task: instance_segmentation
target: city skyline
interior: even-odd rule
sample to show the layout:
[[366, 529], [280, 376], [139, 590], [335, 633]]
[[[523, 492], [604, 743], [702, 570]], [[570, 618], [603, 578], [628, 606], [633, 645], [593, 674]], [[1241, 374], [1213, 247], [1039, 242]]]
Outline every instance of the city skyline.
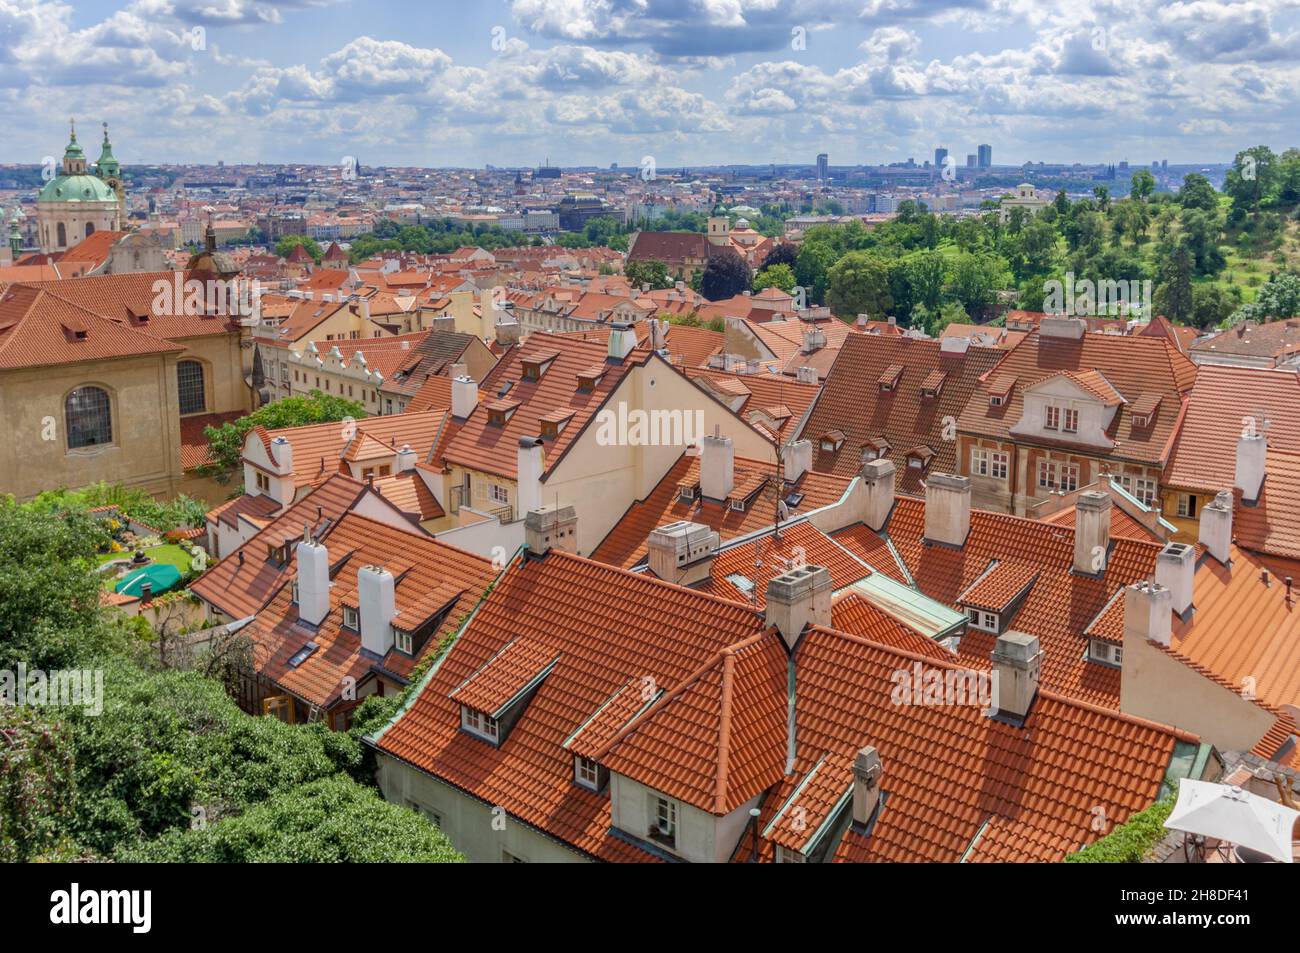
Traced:
[[[9, 130], [0, 163], [38, 163], [66, 143], [68, 114], [89, 126], [106, 120], [125, 144], [122, 163], [334, 163], [354, 153], [377, 165], [451, 167], [563, 165], [605, 167], [651, 155], [660, 167], [807, 162], [826, 151], [833, 165], [882, 164], [911, 155], [922, 161], [943, 144], [960, 163], [982, 143], [995, 144], [999, 163], [1224, 162], [1250, 144], [1291, 145], [1299, 123], [1290, 108], [1300, 83], [1294, 55], [1300, 13], [1284, 1], [1177, 4], [1153, 12], [1130, 2], [1078, 5], [1001, 2], [785, 3], [659, 4], [507, 2], [422, 16], [422, 8], [400, 3], [303, 2], [202, 4], [191, 0], [140, 0], [67, 6], [42, 0], [12, 0], [0, 5], [0, 118]], [[45, 99], [60, 103], [35, 115], [31, 105]]]

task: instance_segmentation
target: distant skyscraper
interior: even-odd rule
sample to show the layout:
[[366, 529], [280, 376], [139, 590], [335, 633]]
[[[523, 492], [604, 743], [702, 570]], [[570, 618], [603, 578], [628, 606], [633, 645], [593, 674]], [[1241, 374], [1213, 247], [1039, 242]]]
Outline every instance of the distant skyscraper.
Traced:
[[967, 154], [966, 159], [966, 166], [969, 168], [977, 168], [977, 158], [976, 154]]
[[992, 152], [991, 145], [981, 143], [978, 147], [978, 168], [990, 168], [992, 165]]
[[936, 168], [941, 168], [948, 154], [948, 149], [944, 147], [937, 147], [934, 152], [934, 164]]
[[828, 154], [822, 153], [817, 155], [816, 163], [817, 169], [817, 178], [824, 181], [828, 176]]

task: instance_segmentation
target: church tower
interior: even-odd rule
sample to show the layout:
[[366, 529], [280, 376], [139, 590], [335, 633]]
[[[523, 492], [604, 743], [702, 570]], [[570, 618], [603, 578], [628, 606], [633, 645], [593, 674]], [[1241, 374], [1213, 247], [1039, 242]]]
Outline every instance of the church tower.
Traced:
[[114, 225], [114, 230], [121, 230], [125, 207], [125, 195], [120, 166], [113, 153], [108, 133], [108, 123], [103, 122], [103, 139], [100, 156], [96, 164], [96, 170], [98, 175], [113, 191], [117, 197], [119, 208], [116, 221]]
[[85, 154], [77, 139], [73, 123], [63, 159], [61, 174], [53, 177], [42, 187], [37, 197], [38, 241], [42, 252], [49, 254], [61, 253], [74, 246], [97, 231], [118, 231], [123, 217], [123, 205], [120, 180], [120, 170], [105, 139], [106, 157], [101, 157], [102, 168], [113, 170], [117, 185], [117, 191], [103, 178], [89, 171]]

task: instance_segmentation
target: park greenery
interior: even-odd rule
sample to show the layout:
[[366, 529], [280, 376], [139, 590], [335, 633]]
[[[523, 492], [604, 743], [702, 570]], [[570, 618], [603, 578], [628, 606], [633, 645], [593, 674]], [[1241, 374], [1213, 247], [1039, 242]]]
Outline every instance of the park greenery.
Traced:
[[163, 667], [155, 648], [156, 635], [140, 617], [129, 617], [101, 607], [94, 559], [108, 532], [81, 502], [21, 504], [0, 499], [0, 670], [90, 670], [103, 672], [102, 712], [76, 706], [0, 706], [0, 862], [43, 860], [222, 861], [446, 861], [460, 859], [442, 834], [415, 813], [382, 800], [373, 787], [373, 761], [366, 759], [358, 732], [330, 732], [324, 724], [291, 725], [241, 712], [217, 677]]

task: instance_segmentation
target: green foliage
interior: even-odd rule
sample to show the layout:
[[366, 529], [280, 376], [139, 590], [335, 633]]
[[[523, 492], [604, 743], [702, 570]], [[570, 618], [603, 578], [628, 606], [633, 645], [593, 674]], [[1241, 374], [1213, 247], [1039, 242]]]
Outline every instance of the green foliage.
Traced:
[[73, 764], [66, 725], [56, 721], [48, 721], [33, 709], [0, 704], [0, 863], [22, 862], [60, 850], [67, 841], [60, 828], [72, 814], [74, 805]]
[[1125, 824], [1119, 826], [1103, 837], [1079, 851], [1064, 858], [1066, 863], [1140, 863], [1145, 856], [1168, 832], [1162, 825], [1171, 812], [1174, 802], [1173, 798], [1166, 798], [1131, 816]]
[[297, 395], [275, 401], [243, 417], [218, 427], [205, 427], [205, 435], [209, 441], [212, 463], [199, 468], [199, 472], [225, 483], [239, 469], [246, 433], [259, 424], [268, 430], [365, 417], [364, 404], [313, 389], [307, 396]]
[[665, 263], [657, 260], [648, 261], [630, 261], [626, 263], [623, 270], [625, 276], [634, 289], [640, 289], [643, 284], [648, 284], [652, 290], [659, 290], [673, 287], [673, 280], [669, 275]]
[[701, 277], [700, 292], [705, 298], [711, 301], [723, 300], [741, 294], [749, 288], [751, 279], [749, 269], [738, 253], [725, 247], [711, 255]]
[[828, 272], [827, 304], [832, 313], [846, 320], [853, 320], [858, 314], [867, 314], [876, 320], [889, 312], [893, 305], [889, 284], [889, 269], [885, 262], [875, 255], [867, 252], [851, 252], [841, 257]]
[[381, 800], [377, 794], [346, 779], [337, 777], [318, 780], [280, 792], [244, 813], [199, 830], [170, 832], [154, 841], [118, 852], [118, 860], [131, 861], [225, 863], [385, 863], [400, 862], [443, 863], [464, 861], [440, 831], [415, 812]]
[[323, 256], [323, 250], [315, 240], [305, 235], [288, 235], [277, 241], [274, 247], [274, 253], [281, 258], [287, 258], [298, 246], [302, 246], [312, 258], [315, 263], [319, 264]]
[[208, 506], [204, 502], [182, 494], [170, 501], [159, 501], [142, 489], [101, 482], [76, 490], [61, 489], [43, 492], [31, 501], [31, 505], [41, 511], [56, 511], [70, 509], [115, 506], [122, 515], [139, 521], [164, 533], [175, 529], [203, 526]]
[[757, 293], [771, 287], [776, 287], [787, 293], [792, 293], [797, 284], [793, 269], [787, 264], [773, 264], [761, 270], [755, 274], [752, 284], [752, 290]]

